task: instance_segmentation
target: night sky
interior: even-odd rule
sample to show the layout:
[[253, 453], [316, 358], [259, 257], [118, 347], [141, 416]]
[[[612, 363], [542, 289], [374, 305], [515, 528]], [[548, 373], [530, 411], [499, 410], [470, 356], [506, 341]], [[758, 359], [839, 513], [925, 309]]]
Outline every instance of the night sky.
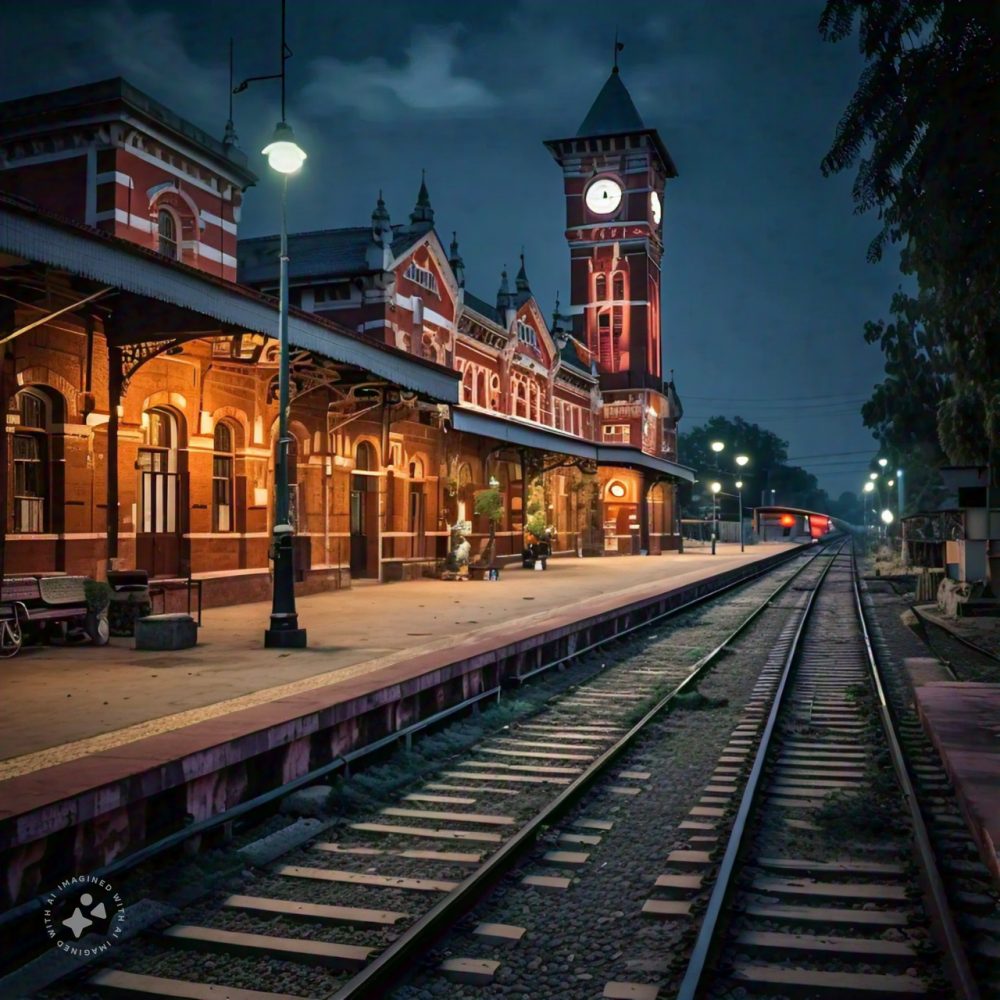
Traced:
[[[503, 264], [515, 269], [522, 244], [534, 293], [549, 315], [558, 290], [569, 299], [561, 175], [541, 140], [574, 134], [610, 70], [616, 26], [623, 42], [621, 75], [647, 125], [658, 129], [680, 172], [667, 188], [664, 210], [663, 314], [665, 369], [673, 369], [686, 412], [682, 430], [714, 414], [742, 415], [790, 441], [789, 456], [816, 473], [828, 492], [859, 488], [875, 446], [857, 411], [881, 373], [881, 355], [861, 338], [864, 320], [883, 317], [899, 277], [894, 256], [875, 267], [864, 256], [878, 221], [853, 215], [849, 175], [824, 180], [818, 167], [863, 66], [854, 41], [826, 44], [816, 31], [822, 0], [568, 2], [553, 0], [468, 4], [450, 0], [358, 2], [289, 0], [288, 118], [310, 158], [291, 186], [290, 223], [293, 230], [366, 224], [381, 186], [394, 222], [407, 221], [425, 167], [439, 233], [446, 244], [457, 228], [470, 290], [492, 301]], [[227, 114], [228, 38], [236, 39], [236, 80], [277, 70], [279, 15], [278, 0], [49, 2], [4, 6], [0, 24], [5, 43], [0, 68], [0, 100], [119, 75], [221, 139]], [[278, 229], [276, 188], [259, 154], [279, 116], [277, 82], [265, 82], [234, 98], [237, 133], [262, 181], [246, 199], [240, 234], [251, 237]]]

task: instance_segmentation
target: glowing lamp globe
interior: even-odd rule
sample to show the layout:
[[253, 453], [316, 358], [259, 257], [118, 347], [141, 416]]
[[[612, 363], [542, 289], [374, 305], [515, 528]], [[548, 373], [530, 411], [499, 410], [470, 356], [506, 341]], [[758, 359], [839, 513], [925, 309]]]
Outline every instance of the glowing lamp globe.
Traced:
[[276, 127], [271, 141], [262, 151], [263, 155], [267, 156], [269, 165], [273, 170], [286, 175], [296, 173], [301, 167], [307, 155], [296, 142], [292, 128], [285, 122], [279, 122]]
[[893, 513], [890, 510], [886, 509], [881, 512], [880, 517], [884, 524], [888, 525], [891, 524], [894, 519]]
[[747, 465], [749, 461], [749, 457], [745, 455], [740, 454], [735, 457], [735, 461], [738, 466], [742, 468]]
[[874, 482], [870, 481], [864, 484], [863, 491], [866, 493], [870, 493], [874, 491], [875, 487]]
[[722, 452], [725, 448], [725, 444], [720, 441], [713, 441], [710, 445], [711, 450], [717, 454]]
[[878, 458], [878, 465], [884, 469], [888, 463], [888, 460], [885, 458]]
[[710, 486], [711, 492], [714, 494], [718, 494], [721, 490], [721, 484], [718, 482], [713, 482]]
[[869, 479], [873, 481], [878, 478], [878, 473], [874, 472], [873, 472], [869, 474]]
[[735, 486], [738, 490], [742, 489], [744, 484], [741, 480], [737, 480], [735, 484]]

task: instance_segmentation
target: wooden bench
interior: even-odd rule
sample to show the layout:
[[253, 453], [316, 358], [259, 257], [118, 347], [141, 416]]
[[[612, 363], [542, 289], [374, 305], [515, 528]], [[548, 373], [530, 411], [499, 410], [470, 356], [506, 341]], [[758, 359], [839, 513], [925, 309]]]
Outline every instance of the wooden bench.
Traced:
[[71, 626], [83, 629], [95, 645], [106, 645], [110, 634], [106, 610], [92, 611], [88, 605], [85, 586], [88, 578], [77, 576], [62, 576], [42, 577], [26, 576], [4, 578], [0, 587], [0, 656], [13, 656], [21, 649], [25, 634], [45, 634], [51, 624], [59, 624], [64, 630]]

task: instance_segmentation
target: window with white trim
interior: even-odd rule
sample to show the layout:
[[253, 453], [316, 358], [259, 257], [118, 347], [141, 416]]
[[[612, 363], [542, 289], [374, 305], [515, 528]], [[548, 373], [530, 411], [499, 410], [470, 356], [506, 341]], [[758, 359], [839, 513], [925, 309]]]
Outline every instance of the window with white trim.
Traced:
[[603, 441], [609, 443], [617, 443], [626, 444], [630, 443], [630, 426], [627, 424], [605, 424], [603, 427]]
[[528, 324], [518, 319], [517, 324], [517, 335], [519, 340], [536, 349], [538, 347], [536, 331]]
[[177, 224], [173, 213], [162, 207], [158, 213], [158, 253], [173, 259], [178, 259], [178, 245]]
[[419, 267], [415, 261], [411, 261], [404, 273], [405, 277], [436, 295], [438, 295], [438, 289], [436, 277], [430, 270]]

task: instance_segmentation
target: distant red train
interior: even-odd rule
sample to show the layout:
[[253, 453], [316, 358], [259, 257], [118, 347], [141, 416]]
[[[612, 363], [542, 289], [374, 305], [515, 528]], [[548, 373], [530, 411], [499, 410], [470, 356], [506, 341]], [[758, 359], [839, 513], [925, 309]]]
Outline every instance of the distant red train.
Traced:
[[800, 541], [807, 538], [818, 540], [833, 530], [833, 522], [828, 514], [787, 507], [756, 507], [754, 514], [754, 527], [761, 541]]

